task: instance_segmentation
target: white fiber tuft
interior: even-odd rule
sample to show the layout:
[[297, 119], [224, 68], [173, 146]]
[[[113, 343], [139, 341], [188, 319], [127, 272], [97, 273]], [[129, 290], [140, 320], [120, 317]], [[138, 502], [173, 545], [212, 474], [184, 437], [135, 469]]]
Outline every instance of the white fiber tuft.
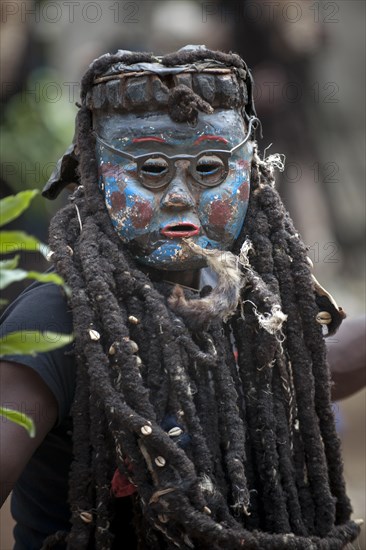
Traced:
[[280, 305], [274, 305], [271, 309], [271, 313], [259, 313], [255, 307], [254, 312], [258, 320], [259, 325], [270, 334], [274, 334], [281, 331], [283, 323], [287, 320], [287, 315], [282, 312]]

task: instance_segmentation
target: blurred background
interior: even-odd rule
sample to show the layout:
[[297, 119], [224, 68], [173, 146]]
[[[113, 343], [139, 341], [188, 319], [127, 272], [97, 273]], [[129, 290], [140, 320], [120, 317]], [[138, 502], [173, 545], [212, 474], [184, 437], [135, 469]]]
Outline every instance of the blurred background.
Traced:
[[[167, 53], [188, 44], [204, 44], [209, 48], [237, 52], [244, 58], [254, 75], [256, 108], [263, 125], [263, 139], [258, 142], [261, 154], [283, 153], [286, 158], [285, 171], [278, 174], [277, 186], [309, 250], [316, 276], [352, 319], [364, 319], [365, 311], [365, 44], [365, 3], [357, 0], [321, 1], [213, 0], [209, 2], [186, 0], [119, 1], [3, 0], [0, 6], [1, 25], [1, 158], [1, 197], [26, 189], [42, 188], [73, 136], [80, 78], [92, 60], [103, 53], [124, 49]], [[339, 434], [342, 440], [346, 479], [356, 518], [365, 518], [365, 413], [366, 393], [364, 389], [334, 404]], [[66, 200], [65, 194], [53, 202], [36, 199], [31, 208], [14, 226], [23, 229], [46, 242], [49, 218]], [[12, 549], [11, 522], [7, 505], [0, 514], [1, 528], [0, 550]], [[42, 270], [49, 267], [38, 253], [22, 255], [22, 264], [25, 268]], [[366, 549], [365, 528], [353, 548]], [[11, 299], [23, 288], [21, 284], [12, 286], [5, 297]], [[331, 345], [338, 346], [336, 335]]]

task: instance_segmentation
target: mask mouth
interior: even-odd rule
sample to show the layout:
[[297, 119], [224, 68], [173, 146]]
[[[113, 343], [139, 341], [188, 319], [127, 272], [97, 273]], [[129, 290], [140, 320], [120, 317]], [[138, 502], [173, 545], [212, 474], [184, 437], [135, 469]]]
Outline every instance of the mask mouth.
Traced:
[[185, 238], [194, 236], [199, 234], [200, 228], [196, 225], [191, 223], [179, 222], [180, 223], [170, 224], [166, 225], [160, 232], [164, 237], [171, 238]]

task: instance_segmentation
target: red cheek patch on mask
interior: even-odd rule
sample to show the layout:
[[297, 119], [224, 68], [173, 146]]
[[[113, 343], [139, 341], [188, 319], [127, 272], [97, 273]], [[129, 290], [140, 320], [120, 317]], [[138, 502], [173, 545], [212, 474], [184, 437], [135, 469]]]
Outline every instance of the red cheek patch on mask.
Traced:
[[220, 227], [224, 227], [228, 221], [232, 216], [232, 210], [231, 199], [225, 199], [227, 200], [220, 201], [218, 200], [212, 203], [210, 211], [209, 220], [209, 225]]
[[250, 189], [249, 184], [247, 181], [244, 181], [240, 186], [238, 190], [239, 192], [239, 200], [244, 202], [248, 201]]
[[248, 170], [250, 167], [250, 161], [243, 159], [238, 159], [236, 162], [238, 168], [243, 169], [244, 169]]
[[133, 207], [132, 206], [131, 217], [133, 226], [137, 229], [141, 229], [145, 227], [150, 223], [153, 216], [153, 209], [150, 202], [141, 200], [142, 199], [137, 199]]
[[111, 194], [110, 198], [112, 209], [112, 210], [116, 212], [119, 211], [124, 210], [126, 206], [126, 197], [124, 193], [118, 192], [116, 191]]
[[119, 179], [119, 178], [121, 174], [121, 169], [119, 165], [117, 164], [112, 164], [108, 162], [104, 163], [98, 167], [98, 170], [99, 176], [103, 176], [104, 178], [108, 178]]

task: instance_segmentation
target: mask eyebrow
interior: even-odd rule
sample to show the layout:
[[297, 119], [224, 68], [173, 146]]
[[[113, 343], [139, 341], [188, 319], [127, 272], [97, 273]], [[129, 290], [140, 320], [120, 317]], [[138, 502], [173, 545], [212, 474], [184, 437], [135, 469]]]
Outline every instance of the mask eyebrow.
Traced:
[[227, 139], [222, 137], [223, 136], [209, 135], [203, 135], [201, 136], [195, 140], [194, 145], [198, 144], [203, 141], [206, 140], [214, 141], [218, 141], [222, 142], [226, 144], [228, 143], [228, 140]]
[[166, 141], [165, 139], [160, 137], [154, 136], [145, 136], [147, 137], [134, 138], [132, 141], [132, 143], [136, 143], [147, 142], [152, 141], [161, 143], [165, 143]]

